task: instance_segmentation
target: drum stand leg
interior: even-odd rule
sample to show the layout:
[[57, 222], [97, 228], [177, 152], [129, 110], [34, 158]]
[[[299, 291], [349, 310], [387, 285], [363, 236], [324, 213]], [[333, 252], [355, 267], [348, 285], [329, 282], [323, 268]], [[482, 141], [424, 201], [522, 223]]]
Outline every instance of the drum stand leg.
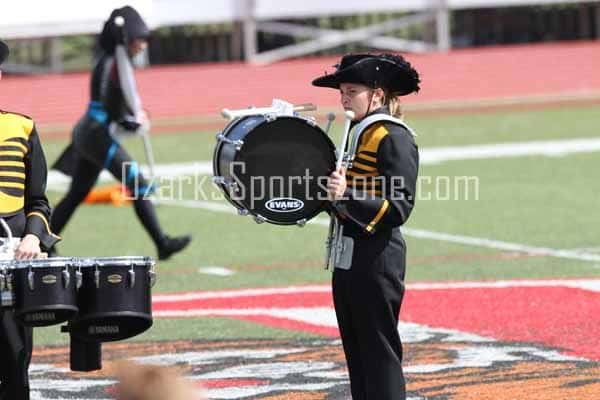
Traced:
[[341, 254], [342, 250], [342, 239], [344, 227], [340, 222], [336, 216], [332, 215], [329, 228], [329, 234], [326, 241], [326, 250], [325, 269], [335, 268], [336, 264], [339, 262], [339, 258]]
[[88, 372], [102, 369], [102, 348], [100, 342], [87, 342], [79, 339], [70, 334], [70, 369], [73, 371], [77, 371]]
[[326, 243], [325, 266], [325, 270], [330, 269], [331, 265], [332, 252], [334, 241], [335, 226], [337, 222], [337, 219], [332, 213], [330, 221], [328, 234], [326, 239]]

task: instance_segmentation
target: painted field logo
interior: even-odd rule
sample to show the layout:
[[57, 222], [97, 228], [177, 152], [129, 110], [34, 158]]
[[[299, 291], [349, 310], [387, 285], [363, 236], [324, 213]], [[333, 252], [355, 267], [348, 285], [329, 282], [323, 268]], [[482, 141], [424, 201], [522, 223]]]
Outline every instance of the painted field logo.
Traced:
[[269, 210], [275, 212], [293, 212], [298, 211], [304, 208], [304, 202], [296, 198], [286, 197], [272, 199], [265, 203], [265, 207]]
[[[475, 399], [496, 400], [534, 399], [538, 400], [589, 399], [600, 399], [600, 364], [562, 355], [554, 349], [515, 343], [505, 343], [471, 336], [458, 332], [446, 331], [413, 325], [406, 336], [405, 373], [407, 381], [408, 400], [444, 399], [449, 400]], [[128, 358], [140, 363], [176, 366], [202, 387], [209, 399], [318, 400], [345, 400], [350, 398], [344, 357], [339, 340], [333, 339], [309, 340], [290, 340], [192, 341], [149, 343], [118, 343], [105, 345], [105, 357], [107, 362]], [[68, 348], [50, 348], [37, 351], [31, 379], [32, 399], [46, 400], [81, 399], [107, 399], [115, 383], [108, 368], [96, 374], [71, 373], [63, 366], [68, 357]]]
[[[507, 287], [507, 283], [455, 284], [452, 289], [435, 284], [409, 284], [404, 320], [399, 327], [404, 346], [404, 371], [407, 383], [407, 400], [462, 400], [466, 399], [497, 400], [529, 400], [600, 399], [600, 356], [597, 351], [597, 320], [600, 289], [600, 280], [568, 281], [564, 284], [576, 287], [548, 287], [548, 281], [515, 282], [514, 287]], [[107, 362], [129, 358], [136, 362], [175, 366], [204, 388], [208, 399], [313, 400], [346, 400], [350, 397], [347, 373], [329, 286], [322, 286], [250, 289], [212, 292], [202, 292], [155, 296], [153, 304], [155, 318], [180, 318], [227, 317], [283, 329], [290, 329], [318, 335], [319, 339], [243, 340], [188, 340], [173, 342], [106, 344], [104, 354]], [[44, 349], [36, 348], [31, 373], [32, 400], [105, 399], [112, 397], [113, 381], [110, 367], [94, 375], [68, 372], [68, 348], [49, 347]], [[512, 301], [516, 298], [528, 298], [526, 311], [493, 303], [494, 309], [486, 311], [481, 300], [491, 290], [501, 291], [494, 299]], [[568, 310], [560, 313], [560, 325], [543, 313], [544, 318], [535, 318], [538, 307], [555, 312], [557, 308], [556, 297], [561, 299], [560, 305], [573, 304]], [[480, 311], [477, 318], [460, 318], [454, 309]], [[556, 333], [570, 340], [558, 343], [550, 343]], [[497, 317], [497, 308], [508, 312], [511, 318]], [[416, 315], [427, 321], [405, 322]], [[448, 315], [451, 326], [440, 327]], [[473, 323], [481, 321], [485, 332]], [[512, 332], [513, 336], [506, 339], [504, 331]], [[536, 336], [524, 336], [533, 331]]]

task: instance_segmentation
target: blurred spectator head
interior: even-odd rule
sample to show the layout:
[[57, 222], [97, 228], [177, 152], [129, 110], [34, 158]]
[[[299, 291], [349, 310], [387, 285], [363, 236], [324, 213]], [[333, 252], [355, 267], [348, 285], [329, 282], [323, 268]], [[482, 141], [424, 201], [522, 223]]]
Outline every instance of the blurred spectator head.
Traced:
[[176, 370], [172, 368], [162, 366], [138, 364], [130, 362], [117, 362], [115, 372], [118, 382], [116, 389], [116, 400], [205, 400], [199, 387], [186, 379]]

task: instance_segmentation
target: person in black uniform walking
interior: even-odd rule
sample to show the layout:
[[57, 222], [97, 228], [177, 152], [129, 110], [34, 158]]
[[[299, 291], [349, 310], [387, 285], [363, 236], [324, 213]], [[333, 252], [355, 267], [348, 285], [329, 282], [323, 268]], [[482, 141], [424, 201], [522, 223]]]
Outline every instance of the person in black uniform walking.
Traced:
[[399, 400], [407, 398], [402, 367], [402, 346], [397, 327], [404, 289], [406, 246], [399, 227], [407, 221], [414, 206], [419, 156], [413, 132], [401, 119], [399, 97], [418, 91], [420, 80], [417, 71], [400, 55], [351, 54], [343, 57], [335, 72], [315, 79], [312, 85], [339, 89], [343, 108], [353, 111], [355, 116], [351, 126], [354, 139], [349, 151], [356, 156], [350, 168], [333, 172], [328, 181], [328, 191], [333, 200], [333, 209], [343, 228], [343, 253], [334, 267], [332, 285], [335, 309], [349, 372], [353, 400]]
[[[22, 238], [14, 251], [15, 259], [32, 259], [42, 256], [42, 251], [50, 249], [60, 238], [49, 231], [50, 206], [45, 194], [47, 170], [46, 161], [34, 123], [29, 117], [0, 110], [0, 216], [7, 224], [14, 236]], [[32, 328], [21, 325], [16, 321], [13, 310], [0, 308], [0, 400], [29, 400], [28, 370], [32, 352]], [[0, 40], [0, 65], [5, 60], [9, 52], [7, 45]], [[0, 237], [7, 237], [8, 233], [0, 228]]]
[[[56, 207], [51, 222], [52, 231], [61, 232], [79, 204], [83, 201], [96, 182], [101, 171], [106, 168], [117, 179], [122, 181], [133, 195], [135, 212], [156, 245], [159, 259], [163, 260], [186, 247], [191, 240], [191, 236], [169, 237], [163, 232], [158, 221], [153, 204], [147, 197], [152, 191], [152, 186], [142, 175], [137, 164], [121, 145], [116, 132], [130, 132], [134, 134], [139, 129], [145, 129], [147, 118], [142, 108], [132, 71], [131, 58], [146, 48], [149, 30], [142, 18], [135, 9], [129, 6], [114, 10], [106, 22], [99, 38], [100, 55], [92, 72], [91, 87], [91, 100], [86, 113], [74, 128], [72, 142], [53, 167], [73, 177], [69, 191]], [[123, 24], [119, 27], [119, 18]]]

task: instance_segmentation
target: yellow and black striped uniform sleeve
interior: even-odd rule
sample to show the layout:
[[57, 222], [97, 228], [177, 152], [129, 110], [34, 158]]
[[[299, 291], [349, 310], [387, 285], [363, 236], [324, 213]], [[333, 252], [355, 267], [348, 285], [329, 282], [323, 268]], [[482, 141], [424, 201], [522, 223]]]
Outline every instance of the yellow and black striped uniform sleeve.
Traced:
[[26, 159], [30, 151], [29, 139], [33, 129], [33, 121], [23, 116], [16, 114], [4, 112], [0, 112], [0, 216], [10, 216], [24, 209], [26, 174]]
[[412, 135], [403, 127], [390, 122], [379, 122], [370, 127], [362, 135], [352, 167], [347, 172], [347, 187], [346, 196], [349, 200], [342, 200], [347, 219], [355, 222], [366, 232], [371, 234], [380, 229], [400, 226], [407, 220], [414, 206], [418, 168], [418, 151]]
[[59, 240], [58, 236], [51, 234], [49, 227], [49, 221], [51, 210], [45, 192], [46, 188], [47, 170], [46, 161], [34, 123], [31, 119], [23, 115], [1, 111], [0, 116], [0, 217], [9, 217], [24, 212], [27, 219], [25, 230], [22, 234], [34, 234], [39, 238], [42, 246], [47, 249]]

